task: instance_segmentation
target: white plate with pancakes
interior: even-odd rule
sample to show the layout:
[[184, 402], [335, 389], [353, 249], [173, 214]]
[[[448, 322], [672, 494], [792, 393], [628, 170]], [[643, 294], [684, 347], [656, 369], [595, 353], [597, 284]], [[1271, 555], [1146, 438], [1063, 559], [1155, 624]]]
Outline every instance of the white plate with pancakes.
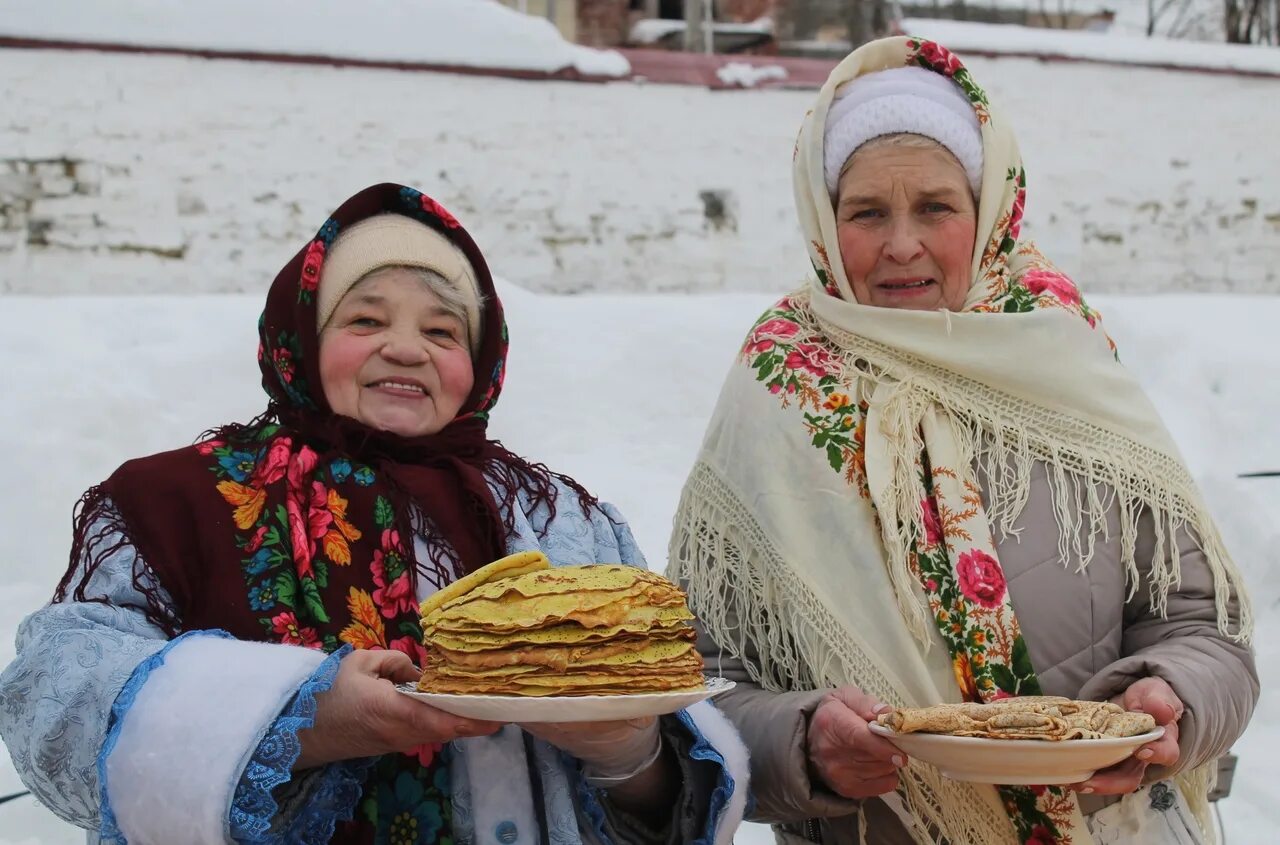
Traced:
[[420, 691], [415, 683], [404, 683], [395, 687], [399, 692], [456, 716], [508, 723], [613, 721], [670, 714], [733, 688], [735, 682], [722, 678], [709, 676], [701, 689], [623, 694], [569, 696], [539, 696], [433, 693]]
[[933, 765], [945, 776], [954, 780], [1003, 785], [1059, 785], [1079, 783], [1086, 780], [1096, 772], [1125, 760], [1143, 745], [1160, 738], [1165, 730], [1161, 727], [1135, 736], [1092, 739], [1047, 740], [1001, 739], [915, 732], [899, 734], [890, 728], [873, 722], [868, 726], [872, 732], [887, 739], [910, 757]]

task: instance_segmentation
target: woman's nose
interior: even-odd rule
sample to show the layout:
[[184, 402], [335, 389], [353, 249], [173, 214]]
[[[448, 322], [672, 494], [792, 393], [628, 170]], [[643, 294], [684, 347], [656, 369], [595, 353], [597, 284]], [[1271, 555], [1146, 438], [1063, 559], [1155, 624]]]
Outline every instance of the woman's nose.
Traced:
[[381, 355], [388, 360], [402, 364], [418, 364], [427, 361], [430, 357], [426, 344], [418, 333], [390, 332], [381, 348]]
[[923, 243], [916, 226], [910, 221], [893, 222], [885, 250], [886, 255], [895, 262], [901, 264], [907, 264], [919, 257], [924, 250]]

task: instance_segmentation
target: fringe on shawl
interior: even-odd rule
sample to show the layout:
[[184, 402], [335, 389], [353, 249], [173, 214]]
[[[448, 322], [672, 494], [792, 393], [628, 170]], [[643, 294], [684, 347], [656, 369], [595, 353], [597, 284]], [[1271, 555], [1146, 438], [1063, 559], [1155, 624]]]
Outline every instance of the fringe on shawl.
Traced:
[[[102, 595], [90, 595], [94, 578], [102, 564], [124, 549], [130, 547], [137, 549], [137, 543], [125, 519], [113, 505], [105, 488], [100, 485], [88, 489], [78, 502], [73, 513], [73, 539], [68, 568], [56, 588], [51, 601], [56, 604], [68, 600], [109, 604], [111, 600]], [[158, 580], [145, 564], [142, 552], [138, 551], [133, 561], [132, 583], [147, 602], [143, 612], [149, 621], [171, 638], [181, 633], [181, 622]]]
[[[855, 678], [862, 689], [897, 707], [906, 704], [870, 660], [843, 632], [843, 628], [816, 597], [788, 572], [787, 566], [727, 485], [706, 464], [697, 463], [682, 493], [671, 538], [668, 577], [685, 585], [691, 608], [715, 641], [733, 657], [742, 661], [753, 681], [774, 692], [837, 686]], [[1016, 845], [1017, 839], [1006, 815], [992, 813], [970, 785], [942, 778], [934, 769], [913, 761], [904, 772], [899, 791], [915, 824], [907, 831], [918, 845], [948, 842], [975, 845]], [[1208, 796], [1216, 780], [1216, 765], [1210, 762], [1174, 778], [1200, 828], [1205, 845], [1217, 844]], [[859, 813], [859, 829], [865, 833], [866, 817]], [[757, 662], [746, 657], [752, 650], [760, 656]]]
[[[685, 584], [692, 610], [723, 650], [743, 662], [755, 683], [775, 692], [843, 685], [856, 677], [860, 688], [897, 707], [907, 703], [847, 634], [844, 627], [805, 586], [798, 581], [727, 485], [706, 464], [698, 463], [684, 488], [671, 541], [668, 576]], [[973, 845], [1016, 845], [1017, 840], [1008, 817], [981, 797], [972, 785], [943, 778], [937, 770], [913, 760], [903, 772], [900, 791], [915, 823], [909, 831], [916, 844], [927, 845], [940, 841]], [[745, 659], [750, 648], [760, 655], [759, 661]]]
[[[1253, 630], [1253, 612], [1243, 581], [1191, 476], [1177, 458], [1128, 442], [1096, 426], [1057, 414], [818, 320], [806, 306], [807, 292], [796, 295], [799, 321], [812, 331], [826, 335], [846, 357], [846, 372], [858, 372], [857, 389], [885, 423], [877, 433], [888, 437], [893, 476], [891, 494], [886, 502], [878, 502], [878, 515], [903, 618], [917, 639], [926, 643], [927, 614], [914, 589], [906, 562], [913, 535], [924, 532], [923, 515], [915, 498], [915, 472], [923, 447], [920, 425], [925, 413], [940, 412], [960, 448], [960, 466], [974, 466], [983, 475], [989, 524], [1002, 538], [1010, 535], [1029, 498], [1033, 466], [1039, 461], [1047, 467], [1061, 560], [1077, 560], [1082, 571], [1093, 559], [1099, 537], [1110, 540], [1109, 513], [1118, 510], [1122, 558], [1132, 598], [1146, 573], [1152, 607], [1164, 617], [1169, 593], [1181, 582], [1181, 552], [1177, 538], [1185, 531], [1204, 553], [1214, 581], [1218, 632], [1236, 642], [1249, 643]], [[1137, 552], [1139, 535], [1149, 529], [1155, 543], [1150, 557], [1140, 568]], [[1237, 600], [1238, 617], [1233, 627], [1230, 600]]]

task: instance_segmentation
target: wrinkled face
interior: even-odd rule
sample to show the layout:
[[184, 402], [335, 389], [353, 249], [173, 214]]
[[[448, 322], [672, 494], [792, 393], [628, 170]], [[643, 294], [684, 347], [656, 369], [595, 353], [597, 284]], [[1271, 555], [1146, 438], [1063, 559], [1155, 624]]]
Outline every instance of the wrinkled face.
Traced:
[[946, 149], [887, 145], [856, 152], [839, 180], [836, 213], [838, 240], [845, 272], [859, 304], [903, 309], [959, 311], [963, 305], [970, 283], [970, 266], [976, 235], [976, 208], [963, 167]]
[[399, 268], [376, 272], [355, 285], [343, 297], [320, 336], [319, 366], [324, 394], [334, 412], [357, 420], [370, 427], [410, 438], [437, 433], [455, 418], [473, 387], [474, 375], [464, 321], [446, 310], [428, 284], [413, 273]]

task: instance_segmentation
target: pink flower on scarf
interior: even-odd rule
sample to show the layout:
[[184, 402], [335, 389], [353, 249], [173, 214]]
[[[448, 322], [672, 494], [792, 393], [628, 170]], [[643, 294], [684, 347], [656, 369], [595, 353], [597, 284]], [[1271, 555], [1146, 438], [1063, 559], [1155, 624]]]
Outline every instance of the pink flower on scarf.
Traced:
[[298, 621], [294, 612], [285, 611], [272, 618], [273, 631], [281, 636], [281, 642], [285, 644], [301, 645], [313, 648], [321, 647], [316, 629], [309, 627], [302, 627]]
[[212, 454], [215, 449], [225, 445], [225, 441], [216, 439], [212, 439], [203, 442], [196, 445], [197, 452], [201, 455], [206, 456]]
[[292, 384], [294, 373], [294, 364], [292, 358], [292, 354], [288, 349], [282, 348], [278, 348], [273, 351], [272, 356], [273, 363], [276, 369], [280, 374], [285, 383]]
[[1078, 289], [1072, 281], [1064, 275], [1052, 271], [1040, 270], [1033, 270], [1026, 273], [1022, 278], [1021, 283], [1029, 290], [1038, 296], [1048, 293], [1066, 305], [1073, 306], [1080, 304], [1080, 294]]
[[426, 652], [420, 641], [414, 636], [407, 635], [388, 642], [388, 648], [400, 651], [410, 657], [417, 665], [421, 666], [426, 656]]
[[401, 612], [410, 612], [417, 608], [409, 572], [404, 560], [398, 532], [392, 529], [384, 529], [382, 536], [382, 549], [374, 552], [371, 569], [376, 588], [373, 593], [373, 599], [384, 617], [391, 618]]
[[289, 525], [293, 557], [296, 570], [300, 576], [313, 576], [312, 562], [317, 546], [317, 541], [325, 536], [333, 522], [333, 515], [328, 509], [327, 490], [319, 481], [311, 483], [310, 495], [296, 495], [292, 489], [286, 497], [286, 511]]
[[933, 497], [927, 497], [921, 501], [921, 506], [927, 546], [931, 547], [941, 542], [943, 535], [942, 527], [936, 502]]
[[261, 547], [268, 529], [265, 524], [258, 527], [258, 528], [245, 547], [245, 553], [250, 554], [255, 553]]
[[[294, 490], [301, 490], [318, 463], [318, 457], [315, 451], [308, 446], [303, 445], [296, 455], [291, 452], [286, 453], [287, 467], [286, 471], [288, 486]], [[276, 450], [280, 442], [284, 443], [286, 448], [292, 444], [288, 438], [280, 438], [282, 439], [272, 446], [272, 451]]]
[[918, 56], [928, 62], [931, 67], [949, 77], [953, 76], [964, 67], [959, 59], [947, 49], [932, 41], [922, 41], [918, 50]]
[[266, 455], [256, 468], [251, 483], [253, 487], [263, 487], [277, 482], [284, 476], [292, 451], [292, 441], [290, 437], [279, 437], [273, 441], [269, 447]]
[[836, 368], [836, 358], [822, 345], [807, 343], [801, 343], [785, 358], [785, 366], [789, 369], [796, 370], [801, 369], [821, 378]]
[[1009, 236], [1012, 240], [1017, 241], [1019, 235], [1025, 207], [1026, 189], [1022, 188], [1018, 190], [1012, 207], [1009, 231]]
[[310, 447], [305, 446], [295, 455], [291, 455], [286, 471], [287, 490], [285, 503], [295, 568], [299, 576], [313, 576], [312, 560], [316, 547], [316, 542], [326, 534], [333, 521], [332, 515], [328, 508], [327, 491], [320, 482], [308, 480], [317, 463], [317, 455]]
[[325, 254], [325, 245], [323, 241], [317, 239], [310, 244], [305, 255], [301, 274], [300, 285], [302, 290], [309, 291], [314, 291], [318, 286]]
[[421, 199], [421, 203], [423, 210], [436, 216], [447, 228], [454, 229], [460, 228], [460, 224], [453, 215], [437, 202], [424, 194]]
[[436, 755], [441, 750], [442, 745], [438, 743], [426, 743], [404, 752], [409, 756], [416, 759], [419, 764], [424, 768], [430, 766]]
[[1042, 825], [1036, 825], [1032, 830], [1029, 837], [1025, 840], [1024, 845], [1058, 845], [1059, 841], [1048, 828]]
[[775, 346], [776, 342], [793, 339], [799, 331], [799, 326], [794, 322], [781, 318], [773, 318], [761, 324], [755, 328], [748, 339], [744, 350], [747, 354], [755, 355], [767, 352]]
[[999, 607], [1006, 593], [1006, 582], [1002, 571], [997, 561], [990, 555], [980, 550], [975, 550], [960, 554], [956, 566], [957, 574], [962, 594], [969, 599], [984, 607], [991, 609]]

